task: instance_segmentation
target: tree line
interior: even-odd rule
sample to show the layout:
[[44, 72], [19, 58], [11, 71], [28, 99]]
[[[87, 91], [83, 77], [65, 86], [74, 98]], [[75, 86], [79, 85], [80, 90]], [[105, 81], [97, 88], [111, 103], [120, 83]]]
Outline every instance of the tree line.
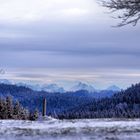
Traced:
[[10, 96], [9, 96], [5, 98], [0, 98], [0, 119], [8, 119], [23, 120], [34, 120], [38, 119], [39, 114], [38, 111], [38, 110], [33, 111], [35, 112], [31, 112], [27, 109], [22, 106], [18, 101], [14, 102]]
[[65, 111], [57, 116], [60, 119], [74, 119], [93, 118], [140, 118], [140, 84], [136, 84], [124, 91], [117, 93], [111, 97], [109, 98], [105, 98], [97, 100], [93, 100], [93, 101], [73, 109]]
[[[5, 96], [4, 97], [0, 99], [0, 119], [9, 119], [36, 120], [38, 117], [38, 111], [34, 109], [31, 109], [32, 106], [37, 107], [41, 113], [41, 109], [38, 107], [42, 108], [42, 98], [46, 98], [47, 100], [47, 115], [60, 119], [73, 119], [94, 118], [140, 118], [140, 82], [139, 84], [133, 85], [131, 87], [124, 91], [119, 92], [115, 94], [110, 97], [100, 98], [91, 98], [91, 96], [87, 98], [86, 95], [79, 91], [79, 94], [75, 93], [60, 94], [60, 93], [55, 94], [51, 93], [41, 92], [36, 92], [28, 90], [23, 87], [12, 86], [8, 85], [1, 85], [0, 87], [2, 94], [1, 95], [8, 95], [8, 93], [12, 95], [15, 99], [21, 99], [22, 96], [22, 100], [19, 100], [22, 105], [18, 102], [12, 101], [12, 98], [8, 97], [4, 98]], [[27, 106], [30, 110], [26, 109]], [[26, 105], [25, 103], [26, 100]]]

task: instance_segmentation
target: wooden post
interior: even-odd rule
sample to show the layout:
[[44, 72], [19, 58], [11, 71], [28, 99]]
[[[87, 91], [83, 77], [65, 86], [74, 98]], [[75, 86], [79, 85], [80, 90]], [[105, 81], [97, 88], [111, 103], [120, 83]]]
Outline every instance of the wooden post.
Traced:
[[44, 98], [43, 101], [43, 105], [42, 116], [46, 116], [46, 101], [47, 103], [46, 98]]

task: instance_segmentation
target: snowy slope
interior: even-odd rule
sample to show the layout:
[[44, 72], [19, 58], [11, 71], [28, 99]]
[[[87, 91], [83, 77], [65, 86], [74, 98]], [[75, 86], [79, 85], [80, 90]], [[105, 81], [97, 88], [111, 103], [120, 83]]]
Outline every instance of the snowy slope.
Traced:
[[0, 123], [0, 140], [52, 140], [94, 140], [92, 139], [99, 140], [138, 140], [140, 136], [140, 121], [139, 119], [127, 120], [103, 119], [83, 120], [66, 120], [60, 121], [62, 120], [57, 120], [51, 119], [53, 120], [43, 121], [37, 121], [33, 122], [29, 121], [23, 121], [5, 120], [1, 120]]

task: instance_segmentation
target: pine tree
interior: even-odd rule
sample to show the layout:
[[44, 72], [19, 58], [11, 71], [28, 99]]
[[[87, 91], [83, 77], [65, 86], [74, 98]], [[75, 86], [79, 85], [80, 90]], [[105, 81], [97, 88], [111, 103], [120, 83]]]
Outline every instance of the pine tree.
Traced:
[[20, 104], [17, 100], [14, 107], [13, 116], [14, 114], [14, 119], [20, 119], [21, 109], [21, 108]]
[[12, 99], [9, 95], [6, 99], [6, 105], [7, 115], [8, 119], [12, 119], [13, 117], [13, 104]]

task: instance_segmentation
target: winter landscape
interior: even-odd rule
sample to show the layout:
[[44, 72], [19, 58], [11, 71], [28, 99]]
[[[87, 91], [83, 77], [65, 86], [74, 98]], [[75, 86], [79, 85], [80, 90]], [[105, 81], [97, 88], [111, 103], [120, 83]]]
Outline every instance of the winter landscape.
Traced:
[[[55, 92], [37, 91], [31, 89], [27, 87], [21, 86], [15, 84], [3, 83], [6, 80], [2, 80], [0, 86], [0, 97], [1, 95], [0, 104], [0, 139], [5, 140], [31, 140], [29, 139], [41, 140], [50, 139], [48, 140], [60, 139], [64, 140], [66, 139], [70, 140], [74, 139], [79, 140], [94, 140], [92, 139], [106, 140], [111, 139], [126, 140], [128, 139], [137, 140], [140, 135], [140, 84], [133, 85], [125, 90], [121, 90], [115, 86], [112, 86], [112, 88], [107, 88], [104, 92], [98, 90], [98, 92], [94, 90], [93, 92], [85, 90], [85, 83], [83, 89], [77, 91], [63, 92], [65, 93]], [[47, 107], [46, 116], [42, 116], [41, 112], [43, 111], [42, 107], [44, 98], [47, 99]], [[38, 110], [34, 111], [36, 107]], [[113, 87], [115, 88], [113, 92]], [[111, 94], [108, 96], [109, 92]]]
[[140, 44], [140, 29], [139, 25], [140, 17], [140, 0], [0, 0], [0, 140], [140, 140]]

